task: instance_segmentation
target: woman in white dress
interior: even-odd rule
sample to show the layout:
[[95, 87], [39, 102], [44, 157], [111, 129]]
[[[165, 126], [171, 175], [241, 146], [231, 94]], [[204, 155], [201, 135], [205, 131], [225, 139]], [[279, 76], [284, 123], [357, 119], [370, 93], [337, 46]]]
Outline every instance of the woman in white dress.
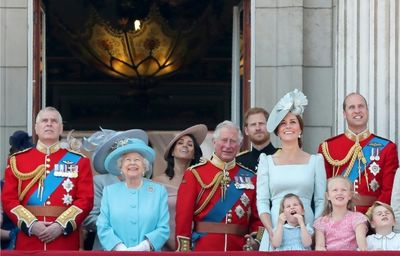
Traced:
[[322, 154], [312, 155], [302, 150], [302, 145], [301, 136], [304, 128], [303, 121], [301, 116], [308, 102], [306, 96], [301, 92], [296, 89], [288, 93], [277, 103], [272, 111], [267, 123], [267, 130], [274, 133], [279, 137], [281, 144], [281, 148], [273, 155], [260, 154], [257, 182], [257, 206], [260, 218], [266, 230], [261, 241], [260, 250], [265, 251], [271, 250], [269, 242], [278, 220], [280, 203], [284, 195], [291, 193], [298, 195], [304, 204], [305, 216], [305, 223], [312, 225], [313, 221], [323, 212], [326, 186], [326, 176]]

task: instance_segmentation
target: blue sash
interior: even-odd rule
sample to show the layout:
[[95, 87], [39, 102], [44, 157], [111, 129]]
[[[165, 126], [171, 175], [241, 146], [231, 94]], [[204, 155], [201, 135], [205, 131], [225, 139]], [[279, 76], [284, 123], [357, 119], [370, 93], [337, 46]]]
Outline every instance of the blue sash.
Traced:
[[[45, 202], [48, 198], [58, 187], [64, 179], [64, 177], [58, 177], [54, 176], [54, 168], [46, 177], [44, 181], [44, 189], [42, 197], [42, 200], [40, 200], [40, 195], [38, 195], [39, 192], [38, 187], [31, 196], [28, 201], [28, 205], [44, 205]], [[78, 155], [70, 152], [67, 152], [58, 163], [59, 164], [60, 164], [65, 161], [69, 161], [75, 163], [76, 163], [80, 160], [81, 156]]]
[[[366, 146], [364, 146], [362, 151], [364, 156], [366, 160], [365, 168], [361, 168], [361, 173], [365, 171], [363, 170], [368, 167], [370, 165], [371, 161], [370, 157], [371, 155], [372, 148], [376, 148], [380, 151], [381, 151], [388, 145], [389, 141], [378, 137], [374, 137], [368, 142]], [[356, 160], [351, 171], [350, 172], [348, 178], [351, 182], [353, 182], [357, 179], [359, 174], [358, 170], [359, 164], [357, 160]], [[345, 169], [342, 174], [342, 175], [345, 173], [346, 169], [345, 167]]]
[[[218, 200], [218, 201], [202, 220], [203, 221], [220, 223], [223, 220], [227, 213], [239, 199], [243, 193], [243, 189], [237, 189], [234, 184], [235, 180], [232, 180], [227, 190], [225, 195], [226, 195], [224, 200]], [[255, 174], [247, 175], [243, 175], [250, 172], [246, 170], [241, 168], [240, 168], [238, 172], [235, 176], [240, 176], [253, 177]], [[194, 242], [201, 237], [208, 233], [204, 233], [192, 232], [192, 242]]]

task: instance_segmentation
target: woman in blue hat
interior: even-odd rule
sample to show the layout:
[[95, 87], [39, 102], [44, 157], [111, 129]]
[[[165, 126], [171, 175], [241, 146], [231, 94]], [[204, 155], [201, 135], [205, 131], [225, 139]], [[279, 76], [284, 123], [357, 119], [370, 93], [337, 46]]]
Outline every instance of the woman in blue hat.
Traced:
[[116, 143], [111, 149], [111, 151], [105, 160], [104, 165], [108, 172], [117, 176], [121, 174], [125, 177], [125, 181], [110, 185], [104, 188], [99, 217], [96, 222], [98, 235], [100, 242], [105, 250], [110, 251], [159, 251], [169, 237], [169, 215], [167, 201], [167, 190], [161, 185], [144, 178], [146, 172], [155, 158], [155, 153], [153, 149], [146, 145], [145, 141], [138, 139], [124, 139]]
[[[86, 151], [91, 153], [91, 158], [94, 171], [99, 175], [94, 175], [93, 179], [95, 196], [93, 208], [82, 224], [86, 237], [84, 243], [84, 248], [90, 250], [102, 250], [102, 247], [98, 238], [96, 222], [100, 212], [101, 201], [104, 187], [124, 180], [124, 178], [121, 174], [117, 176], [109, 173], [108, 172], [105, 167], [105, 160], [109, 153], [112, 146], [119, 141], [130, 138], [142, 139], [148, 145], [148, 137], [145, 131], [140, 129], [132, 129], [124, 131], [116, 131], [108, 129], [104, 129], [100, 127], [100, 131], [94, 132], [89, 138], [83, 137], [83, 149]], [[151, 177], [151, 169], [146, 173], [146, 177]]]
[[[304, 223], [309, 226], [307, 232], [312, 231], [312, 225], [316, 217], [320, 216], [324, 208], [324, 204], [326, 185], [326, 174], [322, 154], [313, 155], [303, 151], [301, 139], [304, 127], [302, 116], [304, 108], [308, 103], [306, 96], [300, 91], [296, 89], [282, 97], [272, 110], [267, 122], [267, 129], [270, 133], [274, 132], [279, 138], [282, 147], [275, 154], [266, 156], [263, 152], [260, 156], [257, 175], [257, 207], [260, 218], [266, 230], [264, 233], [260, 246], [260, 250], [264, 251], [274, 249], [269, 247], [269, 241], [271, 237], [278, 234], [273, 232], [278, 228], [279, 213], [280, 203], [285, 195], [289, 193], [298, 195], [304, 205]], [[292, 240], [287, 244], [282, 243], [278, 249], [281, 250], [304, 250], [307, 246]], [[304, 231], [304, 226], [301, 227], [297, 226], [295, 232]], [[290, 228], [294, 231], [292, 227], [284, 226], [284, 228]]]

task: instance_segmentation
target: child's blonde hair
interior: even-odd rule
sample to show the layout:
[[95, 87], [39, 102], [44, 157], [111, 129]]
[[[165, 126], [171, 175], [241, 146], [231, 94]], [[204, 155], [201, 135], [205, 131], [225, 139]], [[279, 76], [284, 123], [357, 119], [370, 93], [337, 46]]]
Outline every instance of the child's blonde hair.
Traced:
[[394, 212], [392, 207], [389, 205], [385, 203], [379, 201], [375, 201], [373, 205], [369, 207], [369, 208], [365, 215], [366, 215], [370, 223], [371, 221], [372, 223], [373, 213], [374, 209], [378, 207], [379, 206], [381, 206], [389, 210], [393, 217], [394, 221], [396, 221]]
[[351, 195], [352, 195], [350, 200], [348, 201], [347, 205], [347, 209], [351, 211], [354, 211], [354, 204], [353, 200], [355, 196], [353, 188], [353, 184], [351, 183], [347, 177], [345, 177], [338, 175], [340, 176], [335, 176], [328, 179], [327, 182], [325, 200], [325, 205], [324, 210], [322, 215], [325, 216], [329, 215], [331, 214], [333, 210], [331, 201], [328, 200], [327, 195], [329, 189], [329, 185], [333, 182], [339, 180], [341, 180], [348, 184], [350, 191]]
[[279, 213], [285, 212], [284, 211], [284, 203], [286, 199], [291, 198], [293, 197], [297, 199], [299, 203], [303, 210], [304, 210], [304, 206], [300, 198], [300, 197], [295, 194], [291, 193], [289, 193], [285, 195], [282, 199], [280, 204], [280, 208]]

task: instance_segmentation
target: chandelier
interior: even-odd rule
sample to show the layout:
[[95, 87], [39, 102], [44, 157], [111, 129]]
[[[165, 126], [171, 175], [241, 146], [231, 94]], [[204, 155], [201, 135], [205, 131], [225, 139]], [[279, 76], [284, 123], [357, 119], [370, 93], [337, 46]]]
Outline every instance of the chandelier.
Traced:
[[143, 22], [136, 20], [136, 24], [140, 23], [128, 31], [128, 19], [122, 18], [119, 20], [120, 30], [115, 29], [110, 26], [96, 14], [92, 17], [93, 25], [89, 27], [87, 42], [90, 48], [86, 49], [93, 59], [98, 61], [98, 67], [104, 72], [117, 77], [145, 77], [162, 76], [174, 72], [183, 65], [187, 51], [187, 40], [184, 34], [179, 31], [175, 31], [169, 28], [159, 13], [157, 8], [153, 5], [147, 18]]
[[[210, 25], [221, 13], [216, 12], [213, 1], [164, 1], [138, 1], [126, 0], [120, 1], [129, 12], [125, 11], [116, 14], [111, 18], [93, 4], [89, 4], [86, 11], [87, 17], [85, 24], [72, 29], [67, 19], [61, 19], [63, 12], [59, 12], [55, 24], [61, 29], [63, 40], [69, 45], [72, 50], [86, 62], [104, 73], [114, 77], [129, 79], [138, 79], [163, 76], [171, 74], [204, 53], [207, 45], [214, 38], [210, 33]], [[183, 3], [188, 4], [192, 3], [194, 8], [184, 9], [192, 11], [191, 15], [179, 16], [182, 8], [174, 13], [165, 12], [165, 7], [176, 8]], [[146, 8], [141, 7], [141, 12], [137, 15], [131, 10], [137, 10], [137, 6], [144, 6], [148, 4]]]

